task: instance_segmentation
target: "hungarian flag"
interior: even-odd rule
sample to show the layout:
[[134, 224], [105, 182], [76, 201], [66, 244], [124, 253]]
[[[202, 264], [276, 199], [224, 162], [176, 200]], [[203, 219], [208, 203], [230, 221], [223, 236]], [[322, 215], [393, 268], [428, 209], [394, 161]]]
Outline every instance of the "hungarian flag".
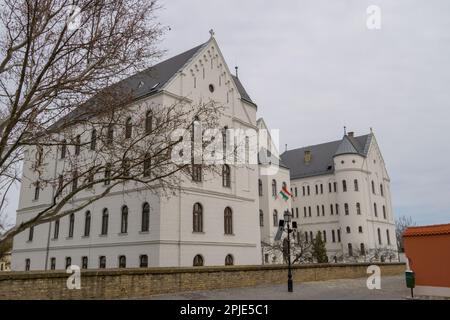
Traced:
[[281, 197], [285, 200], [287, 201], [290, 198], [288, 197], [292, 197], [292, 194], [288, 191], [286, 187], [283, 187], [281, 191], [280, 192]]

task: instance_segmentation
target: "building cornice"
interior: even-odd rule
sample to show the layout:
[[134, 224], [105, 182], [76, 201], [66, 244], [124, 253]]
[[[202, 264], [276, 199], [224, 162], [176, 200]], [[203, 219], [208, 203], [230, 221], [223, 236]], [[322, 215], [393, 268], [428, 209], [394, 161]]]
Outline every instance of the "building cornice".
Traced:
[[[51, 251], [74, 249], [100, 248], [111, 247], [136, 246], [145, 245], [189, 245], [198, 246], [202, 245], [211, 246], [223, 246], [230, 247], [228, 246], [239, 247], [256, 247], [255, 243], [228, 242], [196, 241], [188, 241], [166, 240], [148, 240], [146, 241], [140, 241], [118, 242], [111, 243], [87, 244], [62, 245], [60, 246], [52, 246], [48, 249]], [[39, 252], [47, 249], [43, 247], [41, 248], [32, 248], [16, 249], [12, 251], [13, 254], [17, 253], [28, 252]]]

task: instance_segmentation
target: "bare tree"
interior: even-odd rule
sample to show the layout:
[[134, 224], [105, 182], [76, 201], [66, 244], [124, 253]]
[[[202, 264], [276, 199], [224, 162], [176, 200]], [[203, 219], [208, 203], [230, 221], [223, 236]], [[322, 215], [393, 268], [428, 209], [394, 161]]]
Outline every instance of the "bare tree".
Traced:
[[[294, 231], [291, 241], [291, 260], [292, 264], [296, 264], [307, 263], [313, 262], [312, 253], [313, 242], [306, 239], [302, 231], [295, 233]], [[262, 242], [263, 252], [270, 255], [277, 257], [282, 257], [284, 262], [287, 263], [287, 253], [286, 246], [283, 241], [288, 238], [286, 238], [282, 241], [275, 241], [271, 243]]]
[[[179, 128], [190, 130], [198, 119], [204, 128], [216, 127], [222, 108], [211, 101], [201, 102], [196, 105], [181, 99], [164, 106], [136, 99], [135, 88], [130, 88], [124, 78], [148, 67], [162, 52], [155, 46], [164, 29], [154, 20], [158, 7], [154, 0], [28, 0], [23, 2], [1, 0], [0, 73], [0, 215], [13, 184], [21, 181], [20, 162], [33, 163], [32, 168], [23, 168], [33, 180], [36, 199], [44, 189], [49, 194], [48, 205], [29, 220], [17, 225], [0, 235], [0, 245], [31, 226], [58, 220], [64, 216], [81, 210], [114, 190], [126, 190], [140, 188], [166, 193], [173, 191], [186, 177], [190, 177], [204, 168], [204, 164], [191, 165], [191, 161], [176, 163], [171, 161], [173, 150], [191, 139], [190, 134], [182, 134], [174, 140], [173, 132]], [[63, 161], [62, 170], [51, 172], [57, 161]], [[178, 156], [191, 159], [191, 155]], [[209, 144], [202, 142], [202, 149]]]
[[406, 229], [407, 228], [411, 226], [415, 226], [416, 224], [412, 219], [410, 216], [407, 216], [403, 215], [396, 219], [395, 223], [396, 231], [396, 237], [397, 245], [399, 252], [404, 252], [403, 238], [403, 234]]
[[366, 248], [362, 248], [354, 247], [351, 253], [347, 252], [337, 258], [338, 261], [341, 261], [357, 263], [370, 262], [370, 263], [375, 262], [391, 262], [395, 259], [397, 259], [397, 251], [394, 250], [387, 247]]

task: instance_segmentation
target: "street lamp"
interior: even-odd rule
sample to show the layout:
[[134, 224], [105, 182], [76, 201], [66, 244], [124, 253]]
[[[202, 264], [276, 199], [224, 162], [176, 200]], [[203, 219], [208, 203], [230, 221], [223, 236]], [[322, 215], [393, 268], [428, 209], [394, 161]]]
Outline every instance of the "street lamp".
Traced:
[[287, 227], [287, 246], [288, 266], [288, 292], [293, 292], [292, 267], [291, 269], [291, 257], [290, 248], [291, 250], [290, 233], [293, 231], [290, 227], [291, 219], [291, 215], [289, 211], [290, 210], [286, 210], [284, 214], [284, 221]]

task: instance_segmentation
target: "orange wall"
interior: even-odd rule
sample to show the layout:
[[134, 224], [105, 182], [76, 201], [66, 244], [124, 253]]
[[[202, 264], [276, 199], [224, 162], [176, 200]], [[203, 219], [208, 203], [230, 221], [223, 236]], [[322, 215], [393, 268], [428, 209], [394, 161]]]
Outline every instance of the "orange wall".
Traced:
[[444, 287], [450, 287], [450, 234], [444, 235], [416, 236], [405, 237], [404, 240], [405, 252], [406, 256], [409, 260], [409, 267], [415, 272], [416, 280], [416, 285]]

